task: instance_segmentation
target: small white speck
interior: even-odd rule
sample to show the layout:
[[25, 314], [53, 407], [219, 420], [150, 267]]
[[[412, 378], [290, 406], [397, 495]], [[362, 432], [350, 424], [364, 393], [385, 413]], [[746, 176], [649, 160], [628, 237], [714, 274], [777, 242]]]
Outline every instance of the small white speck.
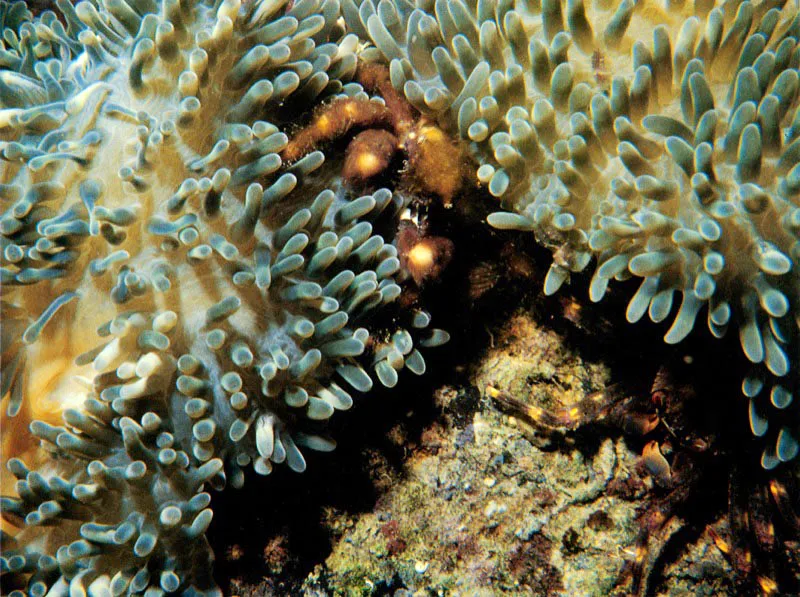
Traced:
[[490, 501], [484, 510], [484, 515], [488, 518], [492, 518], [499, 514], [504, 513], [507, 509], [507, 505], [499, 504], [494, 501]]
[[427, 562], [420, 561], [416, 561], [414, 568], [417, 573], [420, 574], [424, 574], [427, 570], [429, 566], [429, 563]]

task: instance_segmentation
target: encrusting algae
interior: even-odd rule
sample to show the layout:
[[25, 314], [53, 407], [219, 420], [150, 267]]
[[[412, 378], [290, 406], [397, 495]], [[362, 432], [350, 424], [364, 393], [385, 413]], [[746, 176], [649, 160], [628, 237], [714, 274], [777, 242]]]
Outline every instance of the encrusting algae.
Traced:
[[[3, 461], [16, 483], [4, 474], [2, 508], [6, 523], [0, 571], [11, 595], [220, 593], [211, 572], [209, 487], [242, 486], [248, 468], [264, 476], [278, 463], [300, 473], [307, 466], [302, 449], [333, 450], [324, 422], [375, 384], [394, 388], [404, 368], [420, 376], [427, 367], [422, 351], [448, 342], [418, 302], [400, 300], [408, 277], [420, 286], [438, 276], [455, 251], [449, 239], [420, 234], [401, 247], [409, 210], [433, 198], [448, 209], [468, 184], [464, 147], [479, 164], [475, 179], [507, 209], [488, 217], [494, 228], [528, 230], [556, 255], [544, 286], [548, 295], [597, 258], [589, 296], [600, 301], [611, 279], [643, 278], [627, 310], [628, 320], [668, 318], [676, 291], [683, 297], [666, 342], [678, 342], [689, 334], [701, 309], [708, 305], [708, 327], [718, 337], [733, 323], [753, 369], [744, 382], [753, 433], [768, 439], [761, 463], [769, 470], [800, 452], [795, 402], [800, 332], [800, 105], [800, 16], [795, 2], [617, 2], [478, 0], [451, 1], [257, 0], [55, 0], [58, 11], [33, 16], [24, 2], [0, 4], [0, 219], [2, 306]], [[398, 186], [384, 173], [399, 156], [405, 162]], [[350, 131], [357, 132], [340, 159], [334, 142]]]

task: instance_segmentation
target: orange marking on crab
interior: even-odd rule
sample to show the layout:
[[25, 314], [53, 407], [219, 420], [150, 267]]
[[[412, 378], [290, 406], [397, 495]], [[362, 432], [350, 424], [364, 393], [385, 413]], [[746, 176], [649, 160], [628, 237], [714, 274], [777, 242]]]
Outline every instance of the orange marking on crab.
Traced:
[[486, 387], [486, 393], [489, 397], [494, 398], [499, 398], [501, 394], [500, 390], [499, 390], [493, 386], [490, 385]]
[[544, 417], [544, 412], [541, 408], [532, 405], [527, 407], [527, 413], [532, 419], [541, 421]]
[[323, 115], [316, 121], [315, 126], [321, 135], [329, 135], [332, 127], [331, 119], [327, 115]]
[[343, 110], [346, 115], [350, 117], [355, 116], [358, 112], [358, 107], [355, 102], [349, 102], [344, 106]]
[[773, 497], [777, 499], [786, 497], [787, 493], [785, 489], [776, 479], [772, 479], [769, 483], [769, 489]]
[[[366, 129], [354, 138], [348, 148], [348, 154], [356, 153], [343, 174], [349, 183], [363, 184], [387, 169], [395, 152], [400, 149], [407, 154], [407, 166], [403, 171], [403, 180], [415, 192], [440, 199], [445, 207], [452, 206], [455, 195], [462, 189], [465, 172], [464, 147], [434, 123], [420, 116], [412, 106], [392, 86], [386, 65], [362, 62], [357, 69], [356, 79], [367, 92], [379, 95], [384, 102], [348, 98], [335, 100], [320, 107], [309, 124], [294, 135], [280, 155], [284, 162], [291, 163], [320, 147], [341, 137], [353, 129]], [[379, 146], [365, 149], [362, 134], [371, 133], [368, 143]], [[391, 150], [388, 145], [389, 138], [393, 141]], [[363, 147], [353, 148], [353, 144], [359, 144]]]
[[437, 278], [449, 262], [452, 257], [454, 246], [451, 240], [441, 237], [428, 237], [422, 239], [411, 248], [401, 261], [419, 287], [429, 280]]
[[290, 163], [299, 159], [323, 145], [345, 134], [354, 127], [369, 128], [383, 128], [391, 126], [393, 122], [393, 115], [387, 107], [376, 102], [364, 101], [348, 98], [335, 100], [320, 107], [308, 126], [300, 130], [289, 142], [280, 154], [283, 161]]
[[387, 131], [379, 129], [369, 129], [356, 135], [348, 147], [342, 172], [343, 178], [349, 182], [363, 183], [384, 171], [387, 167], [397, 150], [397, 138]]
[[434, 261], [434, 253], [429, 243], [420, 242], [409, 252], [408, 257], [409, 263], [419, 268], [426, 268], [431, 267]]
[[423, 230], [411, 221], [407, 220], [401, 223], [397, 238], [397, 245], [401, 267], [410, 275], [417, 285], [421, 287], [426, 283], [439, 278], [442, 273], [453, 257], [455, 247], [453, 242], [447, 238], [436, 236], [425, 236]]
[[712, 528], [710, 526], [708, 529], [709, 534], [717, 548], [726, 556], [730, 554], [731, 548], [729, 544]]
[[533, 424], [544, 424], [543, 420], [547, 414], [544, 410], [537, 406], [527, 404], [514, 398], [507, 392], [502, 391], [492, 386], [487, 386], [486, 390], [486, 394], [500, 405], [507, 411], [510, 411], [511, 416], [515, 416]]
[[759, 585], [765, 595], [772, 595], [777, 593], [778, 589], [777, 583], [773, 580], [766, 577], [760, 576], [756, 579]]

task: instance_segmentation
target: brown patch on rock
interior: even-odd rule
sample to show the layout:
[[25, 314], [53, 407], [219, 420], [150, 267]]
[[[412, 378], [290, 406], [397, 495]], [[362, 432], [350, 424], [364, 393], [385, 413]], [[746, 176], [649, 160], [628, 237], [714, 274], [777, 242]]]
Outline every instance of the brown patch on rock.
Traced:
[[553, 543], [541, 534], [536, 534], [532, 538], [512, 551], [508, 560], [508, 567], [510, 575], [519, 582], [521, 589], [536, 595], [551, 595], [564, 590], [561, 576], [557, 569], [551, 565], [550, 561], [553, 548]]
[[579, 553], [584, 549], [578, 532], [573, 528], [569, 528], [562, 537], [562, 545], [564, 553], [571, 555]]
[[399, 523], [395, 520], [391, 520], [381, 526], [381, 532], [386, 539], [386, 544], [387, 554], [390, 556], [395, 556], [405, 551], [407, 544], [405, 540], [401, 536]]
[[594, 531], [603, 531], [612, 529], [614, 525], [613, 521], [610, 516], [601, 510], [593, 512], [587, 519], [586, 526]]
[[609, 496], [615, 496], [627, 501], [633, 501], [640, 498], [646, 493], [647, 489], [643, 481], [636, 474], [630, 474], [624, 477], [616, 477], [609, 482], [607, 490]]

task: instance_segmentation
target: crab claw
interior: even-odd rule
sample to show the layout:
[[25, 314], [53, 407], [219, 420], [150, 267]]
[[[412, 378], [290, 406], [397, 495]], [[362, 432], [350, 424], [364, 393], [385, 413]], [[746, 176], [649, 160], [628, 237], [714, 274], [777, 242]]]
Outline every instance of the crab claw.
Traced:
[[347, 148], [342, 176], [347, 182], [363, 183], [385, 171], [397, 151], [398, 140], [392, 133], [381, 129], [368, 129], [355, 136]]
[[642, 455], [642, 460], [648, 473], [652, 476], [656, 484], [661, 487], [670, 487], [672, 479], [672, 473], [671, 468], [668, 462], [661, 452], [657, 441], [650, 441], [645, 445]]
[[656, 428], [660, 421], [658, 415], [654, 413], [637, 413], [626, 413], [623, 417], [622, 424], [622, 428], [625, 433], [641, 436], [645, 436]]

